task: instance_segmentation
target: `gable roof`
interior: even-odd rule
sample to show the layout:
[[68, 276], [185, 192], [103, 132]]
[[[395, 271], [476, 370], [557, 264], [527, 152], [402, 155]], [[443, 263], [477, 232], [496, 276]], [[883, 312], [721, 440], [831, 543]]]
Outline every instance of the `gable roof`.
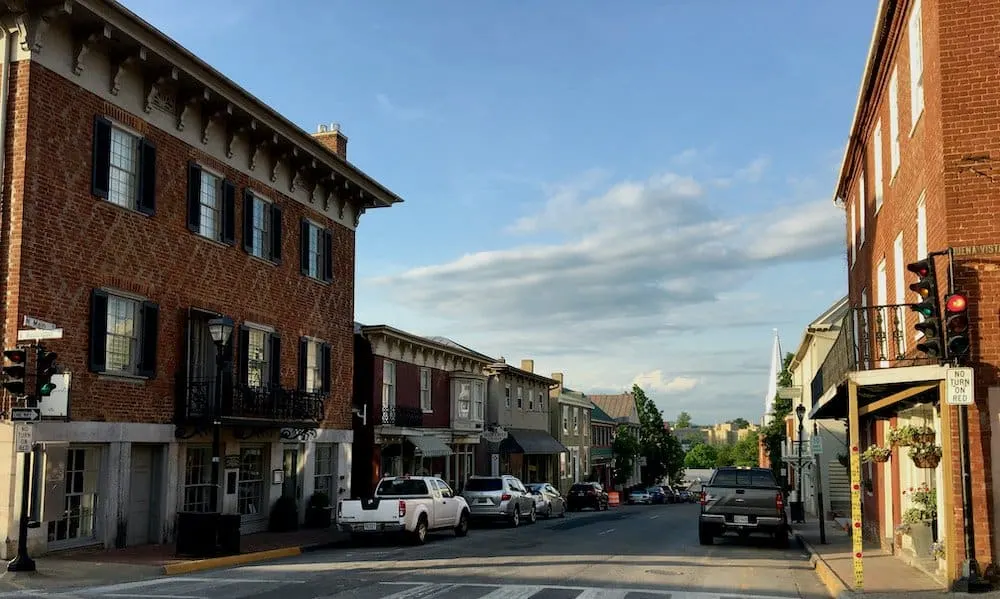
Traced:
[[626, 418], [630, 422], [638, 422], [638, 414], [634, 398], [630, 392], [626, 392], [621, 394], [607, 395], [590, 395], [589, 397], [593, 403], [604, 411], [607, 415], [616, 420]]

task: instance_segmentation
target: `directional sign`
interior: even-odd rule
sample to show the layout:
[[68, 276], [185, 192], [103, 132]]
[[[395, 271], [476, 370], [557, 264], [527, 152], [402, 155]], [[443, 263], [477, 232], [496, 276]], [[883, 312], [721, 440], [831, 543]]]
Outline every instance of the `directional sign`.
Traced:
[[40, 340], [49, 339], [61, 339], [63, 336], [63, 329], [59, 328], [54, 329], [23, 329], [18, 331], [18, 341]]
[[946, 380], [946, 405], [972, 405], [974, 402], [974, 386], [973, 369], [969, 367], [952, 367], [947, 369]]
[[20, 453], [31, 453], [34, 443], [34, 426], [26, 423], [19, 423], [15, 425], [14, 434], [15, 450]]
[[55, 324], [29, 316], [24, 316], [23, 322], [23, 326], [35, 329], [54, 330], [58, 328]]
[[40, 408], [34, 407], [15, 407], [11, 409], [11, 420], [15, 422], [33, 422], [41, 420], [41, 413]]
[[822, 437], [818, 436], [811, 437], [811, 455], [823, 455], [823, 450]]

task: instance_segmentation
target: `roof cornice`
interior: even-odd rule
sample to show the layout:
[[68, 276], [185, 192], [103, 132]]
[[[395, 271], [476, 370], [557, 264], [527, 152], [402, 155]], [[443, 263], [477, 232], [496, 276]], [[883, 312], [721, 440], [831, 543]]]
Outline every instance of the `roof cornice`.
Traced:
[[493, 362], [492, 358], [486, 359], [482, 356], [475, 353], [463, 351], [453, 346], [436, 342], [425, 337], [403, 331], [387, 325], [361, 326], [361, 334], [366, 337], [370, 337], [379, 335], [415, 345], [434, 349], [448, 354], [477, 362], [486, 366]]

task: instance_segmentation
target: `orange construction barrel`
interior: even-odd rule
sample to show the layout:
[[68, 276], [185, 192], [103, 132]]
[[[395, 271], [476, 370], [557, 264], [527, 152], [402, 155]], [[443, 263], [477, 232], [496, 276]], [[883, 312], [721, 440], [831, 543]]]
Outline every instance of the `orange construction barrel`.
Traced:
[[620, 499], [619, 492], [615, 491], [610, 491], [608, 494], [609, 498], [608, 505], [611, 506], [620, 506]]

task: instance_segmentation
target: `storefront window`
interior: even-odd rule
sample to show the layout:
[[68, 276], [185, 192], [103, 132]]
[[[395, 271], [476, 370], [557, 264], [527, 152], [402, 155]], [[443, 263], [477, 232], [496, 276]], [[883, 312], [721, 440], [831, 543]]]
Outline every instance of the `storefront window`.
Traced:
[[256, 516], [262, 513], [266, 515], [266, 506], [264, 496], [264, 451], [262, 447], [246, 447], [240, 449], [240, 465], [238, 477], [238, 509], [240, 514], [244, 516]]
[[95, 515], [98, 504], [98, 483], [100, 468], [100, 448], [70, 448], [67, 453], [65, 479], [64, 518], [48, 523], [48, 542], [90, 539], [95, 535]]
[[315, 492], [322, 492], [327, 494], [332, 500], [336, 495], [333, 482], [336, 450], [336, 445], [332, 444], [318, 444], [315, 446], [316, 454], [314, 476], [314, 488]]
[[186, 452], [185, 469], [185, 481], [182, 511], [209, 512], [215, 509], [211, 505], [211, 471], [212, 465], [210, 447], [189, 447]]

